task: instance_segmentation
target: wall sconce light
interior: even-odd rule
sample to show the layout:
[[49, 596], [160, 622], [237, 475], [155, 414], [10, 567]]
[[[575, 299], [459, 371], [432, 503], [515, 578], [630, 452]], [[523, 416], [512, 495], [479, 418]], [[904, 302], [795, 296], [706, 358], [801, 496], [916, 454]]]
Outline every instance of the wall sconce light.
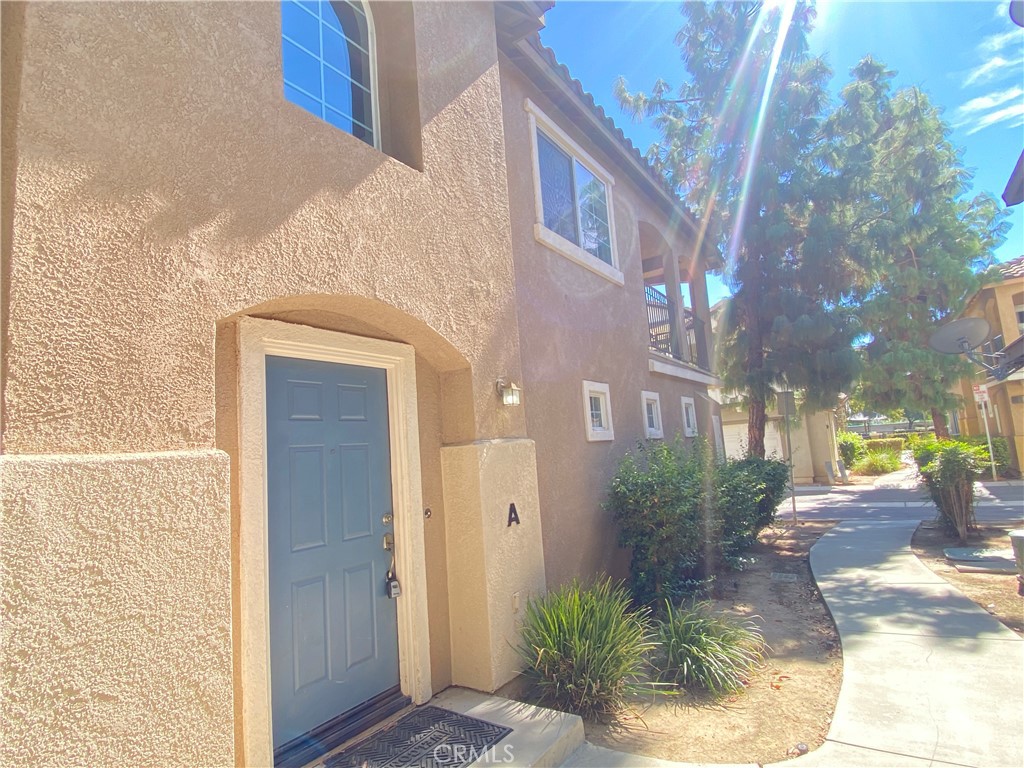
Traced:
[[496, 384], [497, 390], [505, 406], [519, 406], [521, 403], [521, 389], [511, 381], [507, 381], [503, 379], [499, 379]]

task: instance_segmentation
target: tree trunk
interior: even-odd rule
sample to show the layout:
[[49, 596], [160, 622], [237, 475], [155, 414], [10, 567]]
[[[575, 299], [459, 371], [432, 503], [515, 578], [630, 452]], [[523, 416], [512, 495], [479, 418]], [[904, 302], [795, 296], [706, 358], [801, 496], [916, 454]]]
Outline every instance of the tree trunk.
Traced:
[[942, 439], [949, 439], [949, 434], [945, 413], [936, 408], [931, 408], [931, 414], [936, 437]]
[[[748, 456], [764, 459], [765, 455], [766, 400], [760, 384], [755, 388], [748, 389]], [[757, 310], [747, 306], [745, 313], [747, 324], [748, 341], [746, 366], [748, 372], [761, 372], [764, 365], [764, 348], [761, 331], [757, 323]]]
[[766, 406], [764, 399], [751, 395], [749, 399], [748, 414], [748, 455], [752, 457], [765, 458], [765, 440]]

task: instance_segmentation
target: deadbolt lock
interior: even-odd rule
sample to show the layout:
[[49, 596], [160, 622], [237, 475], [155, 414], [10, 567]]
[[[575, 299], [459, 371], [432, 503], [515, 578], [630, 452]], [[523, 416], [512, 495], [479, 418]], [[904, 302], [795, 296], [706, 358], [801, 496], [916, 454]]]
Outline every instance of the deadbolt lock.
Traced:
[[388, 513], [382, 516], [382, 523], [385, 525], [390, 525], [393, 523], [394, 517], [392, 513]]

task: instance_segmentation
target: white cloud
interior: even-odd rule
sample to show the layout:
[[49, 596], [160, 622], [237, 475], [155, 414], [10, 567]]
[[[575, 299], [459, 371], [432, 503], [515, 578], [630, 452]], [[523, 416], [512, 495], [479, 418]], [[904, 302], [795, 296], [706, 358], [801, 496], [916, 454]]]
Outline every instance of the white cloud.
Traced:
[[1007, 60], [1000, 56], [994, 56], [968, 73], [963, 84], [964, 87], [990, 82], [1007, 74], [1019, 73], [1024, 65], [1024, 54], [1013, 59]]
[[967, 129], [967, 134], [970, 135], [978, 132], [983, 129], [999, 123], [1008, 122], [1008, 127], [1018, 127], [1024, 124], [1024, 103], [1017, 103], [978, 117], [977, 122]]
[[1024, 33], [1018, 28], [1011, 28], [1009, 31], [989, 36], [982, 40], [976, 49], [982, 54], [994, 54], [1015, 43], [1018, 50], [1024, 42]]
[[[1009, 30], [989, 35], [974, 47], [976, 66], [965, 74], [960, 87], [977, 91], [977, 86], [987, 86], [988, 92], [970, 99], [955, 110], [954, 127], [965, 130], [970, 135], [992, 126], [1016, 127], [1024, 124], [1024, 90], [1021, 86], [1021, 74], [1024, 69], [1024, 31], [1012, 26]], [[1001, 4], [1004, 11], [1006, 6]]]
[[990, 110], [1014, 99], [1018, 99], [1024, 96], [1024, 88], [1018, 87], [1013, 87], [1002, 91], [991, 93], [981, 97], [974, 98], [962, 105], [956, 110], [959, 116], [965, 117], [975, 112], [980, 112]]

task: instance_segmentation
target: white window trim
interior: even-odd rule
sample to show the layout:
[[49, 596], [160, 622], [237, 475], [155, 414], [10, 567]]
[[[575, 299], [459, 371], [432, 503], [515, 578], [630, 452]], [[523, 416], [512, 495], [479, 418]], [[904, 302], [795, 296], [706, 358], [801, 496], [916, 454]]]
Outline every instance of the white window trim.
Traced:
[[[683, 435], [686, 437], [695, 437], [699, 435], [699, 428], [697, 418], [695, 403], [695, 398], [684, 396], [681, 399], [681, 404], [683, 420]], [[693, 427], [687, 427], [687, 406], [691, 408]]]
[[[620, 268], [616, 243], [613, 195], [614, 177], [570, 137], [531, 100], [526, 98], [524, 108], [528, 115], [530, 134], [532, 171], [534, 182], [535, 222], [534, 231], [535, 237], [538, 242], [581, 266], [619, 286], [624, 286], [624, 276]], [[544, 226], [544, 219], [537, 139], [537, 128], [542, 130], [548, 138], [586, 168], [605, 184], [612, 263], [608, 264], [594, 256], [578, 245]]]
[[[586, 437], [588, 442], [609, 441], [614, 440], [614, 433], [610, 397], [610, 389], [608, 384], [584, 380], [582, 388]], [[602, 407], [602, 416], [607, 428], [598, 430], [593, 428], [590, 417], [590, 398], [595, 395], [599, 397]]]
[[364, 0], [361, 5], [367, 20], [368, 53], [370, 65], [371, 101], [371, 109], [374, 122], [373, 129], [373, 146], [377, 151], [382, 151], [379, 98], [379, 92], [377, 58], [375, 25], [369, 3]]
[[[649, 439], [660, 439], [664, 437], [664, 429], [661, 411], [660, 398], [659, 393], [647, 391], [643, 391], [641, 399], [643, 423], [644, 427], [645, 437]], [[656, 427], [650, 427], [647, 417], [647, 407], [649, 403], [654, 403], [655, 407], [656, 423]]]

